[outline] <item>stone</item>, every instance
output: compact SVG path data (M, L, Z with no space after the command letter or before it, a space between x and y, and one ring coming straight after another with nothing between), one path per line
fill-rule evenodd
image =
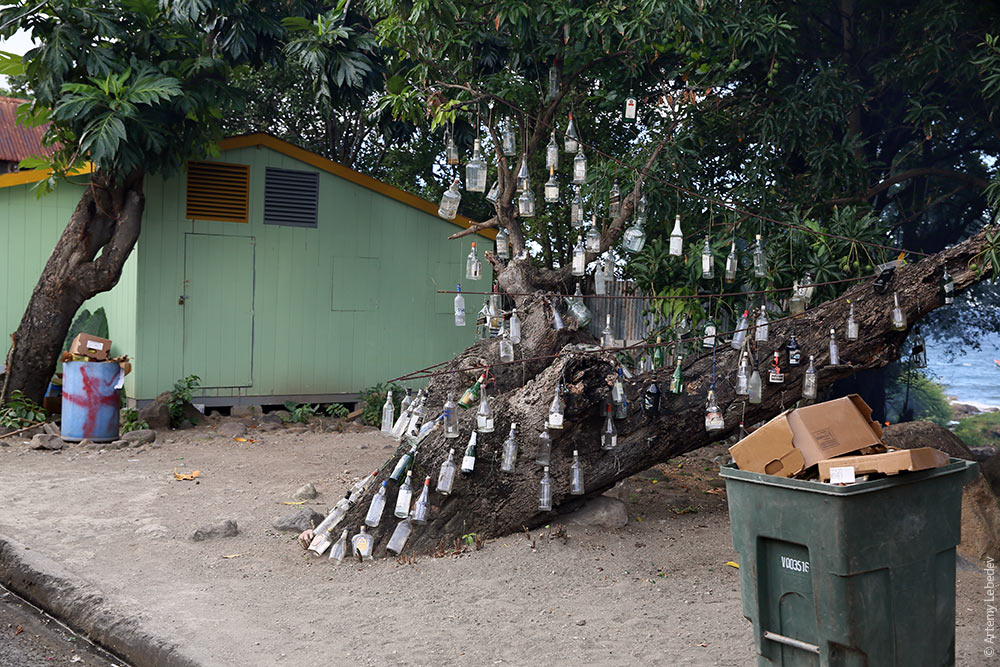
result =
M236 520L232 519L226 519L214 524L202 527L195 531L191 539L196 542L210 539L236 536L239 532Z
M122 435L121 439L130 443L134 448L145 444L150 444L156 441L156 432L151 429L142 429L128 432Z
M317 497L318 493L315 487L312 483L307 483L297 489L292 495L292 499L296 501L310 500Z
M977 461L984 462L995 456L998 452L997 446L988 446L973 447L969 449Z
M302 426L294 426L296 427L291 427L286 430L290 434L303 434L308 430Z
M184 419L178 424L177 429L182 430L191 429L195 427L195 423L188 419Z
M61 431L58 425L50 422L47 422L42 425L42 432L48 434L57 436L61 436Z
M169 417L169 409L165 402L161 402L157 400L146 405L139 409L138 414L139 419L145 421L148 425L150 429L161 430L169 428L170 424Z
M33 449L42 450L61 450L67 445L60 436L46 433L38 433L32 437L30 444Z
M260 432L271 432L282 429L280 425L276 423L263 423L256 429Z
M263 415L259 419L260 423L280 424L284 423L281 417L277 412L272 412ZM286 410L281 412L287 412Z
M144 537L159 539L167 537L169 533L169 529L167 527L154 523L150 523L136 529L135 534Z
M230 415L233 417L255 417L263 414L263 408L259 405L236 405L231 408Z
M245 436L248 431L247 426L240 422L227 422L222 424L218 428L218 432L221 436L232 438Z
M272 526L275 530L298 533L312 529L320 524L324 519L323 515L311 509L303 508L292 514L274 520Z
M108 450L116 450L126 448L132 445L129 441L123 440L118 440L108 443L104 443L100 445L100 448Z
M85 438L78 443L79 446L83 448L92 448L91 445L95 444L89 439Z
M593 498L585 502L579 509L559 517L556 522L565 525L612 529L620 528L626 525L628 520L626 505L620 500L604 495Z

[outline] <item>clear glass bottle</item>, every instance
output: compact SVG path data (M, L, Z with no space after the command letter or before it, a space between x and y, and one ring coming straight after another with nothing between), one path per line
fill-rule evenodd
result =
M565 324L554 300L550 300L550 307L552 312L553 322L553 331L559 331L565 328Z
M726 282L733 282L736 280L738 268L738 260L735 241L734 239L731 245L731 249L726 261L725 276Z
M702 347L707 349L711 349L715 347L717 342L717 325L710 317L705 322L703 334Z
M752 404L759 404L762 400L762 381L759 373L755 367L750 377L748 391L748 401Z
M359 558L364 561L368 561L373 559L372 553L373 551L373 541L367 531L367 526L361 525L359 533L353 536L352 541L352 552L354 556Z
M547 100L550 101L555 100L559 95L559 69L554 63L549 67L548 78L548 83ZM553 130L553 144L554 142L555 133Z
M814 363L814 356L810 355L809 360L809 364L803 377L802 393L802 397L806 399L813 399L817 398L818 382L817 372Z
M912 357L914 367L919 368L927 368L927 357L925 340L921 334L919 326L914 328L913 339Z
M381 420L381 432L387 434L391 432L394 423L395 409L392 397L392 393L391 389L387 393L387 397L382 409Z
M413 400L412 388L406 387L405 395L401 403L400 409L401 413L405 412Z
M606 325L601 333L601 346L606 349L614 347L614 333L611 327L611 315L606 313Z
M547 146L546 151L546 168L550 171L550 175L558 168L559 156L555 130L553 130L550 137L550 141Z
M514 361L514 350L512 342L510 341L509 334L505 327L499 344L499 355L501 363L509 363Z
M331 547L329 558L332 561L336 564L342 563L347 554L347 549L348 529L344 529L339 540Z
M574 246L572 260L572 275L577 277L584 276L586 272L586 267L587 263L586 258L586 251L584 242L581 236L578 235L577 242Z
M683 357L678 356L671 379L670 388L671 393L676 394L682 394L684 391L684 386L682 366Z
M561 397L562 385L560 382L556 387L545 426L548 429L553 429L558 430L563 429L564 419L564 405Z
M549 473L549 466L543 467L543 475L540 483L539 502L539 511L552 511L552 485Z
M472 474L474 471L476 460L476 451L477 433L476 431L472 431L466 448L463 457L461 465L461 472L466 475Z
M954 302L954 295L955 287L953 278L945 267L941 280L941 293L944 306L945 305L952 305Z
M797 281L793 281L793 286L792 293L788 301L789 312L791 316L797 318L804 315L807 305L804 291Z
M504 156L511 157L516 155L516 134L514 128L514 124L512 120L508 120L505 124L501 136L501 149Z
M659 415L659 410L661 399L661 394L656 382L651 382L644 393L643 404L643 413L650 417Z
M461 284L456 284L456 295L454 299L454 318L455 326L462 327L466 326L466 321L465 302L464 297L461 293Z
M745 309L738 322L737 327L730 344L733 349L740 350L746 337L747 329L749 325L749 310Z
M550 465L552 444L552 440L547 429L543 429L538 436L535 463L544 467Z
M574 184L581 185L586 182L587 174L587 160L582 147L580 147L573 161L573 178L572 180Z
M782 372L780 360L780 351L774 351L772 361L769 370L769 382L773 384L784 384L784 373Z
M386 496L388 480L382 482L378 491L373 496L364 522L367 526L374 527L378 526L382 516L386 501Z
M894 292L894 306L892 310L892 317L891 322L893 330L905 331L907 324L906 316L900 306L898 292Z
M669 239L669 254L673 256L681 256L683 253L683 234L681 228L681 224L680 215L676 213L674 226Z
M413 522L419 525L426 525L430 509L429 502L429 487L431 479L428 475L425 479L421 493L414 507L412 518Z
M717 403L714 389L710 389L708 393L706 408L705 426L707 432L711 432L723 430L725 426L723 414Z
M630 227L625 230L623 237L623 245L625 249L631 252L640 252L644 246L646 238L646 234L640 218L637 216Z
M509 234L506 228L502 228L498 231L495 243L496 251L496 255L498 259L505 261L509 260L510 256Z
M752 254L754 272L754 276L758 278L764 278L767 274L767 267L766 256L763 248L760 234L757 234Z
M611 393L611 398L612 404L616 405L624 403L626 399L623 381L623 373L621 368L619 367L617 371L617 375L612 386Z
M603 258L599 258L598 257L593 276L594 276L594 284L595 294L599 295L603 295L607 294L607 279L606 264Z
M511 423L508 435L504 442L502 450L500 470L506 473L514 473L517 457L516 427L516 423Z
M438 214L441 218L452 220L456 217L458 208L461 200L461 193L459 189L459 182L456 178L449 188L443 194L439 205Z
M478 256L476 248L476 243L472 242L470 251L467 257L466 276L466 280L480 280L482 267L481 262Z
M530 189L530 182L527 161L527 156L523 154L518 170L516 178L516 192L521 193L529 189Z
M447 458L442 463L439 472L436 490L441 494L447 496L452 492L456 468L454 462L455 449L451 447Z
M585 249L587 253L598 254L601 250L601 234L597 227L596 213L594 214L591 223L588 228L585 238Z
M701 256L702 272L702 279L706 280L710 280L714 278L714 255L711 246L709 236L706 235Z
M829 352L830 357L829 361L829 365L835 366L840 364L839 354L839 350L835 335L835 329L830 329Z
M570 495L584 495L585 491L582 465L580 464L578 450L573 450L573 461L570 467Z
M495 427L494 420L494 415L484 388L480 401L476 417L476 430L482 434L492 433Z
M411 518L407 517L401 519L397 524L386 545L386 551L394 555L399 555L402 551L412 532Z
M789 366L799 366L801 363L802 353L801 349L796 340L794 332L790 334L790 337L786 344L787 358Z
M612 405L608 403L606 418L601 433L601 448L604 450L613 450L617 445L617 430L614 421L612 411Z
M498 203L499 193L499 181L495 180L486 195L486 200L490 203L495 205Z
M445 143L446 163L449 165L458 165L460 161L459 151L455 140L453 131L446 128L445 133Z
M609 217L613 220L617 218L620 212L621 198L621 194L618 182L615 181L612 186L609 196L609 210L608 208Z
M557 203L559 199L559 194L560 190L559 183L554 174L554 170L550 168L550 176L544 187L544 200L548 203Z
M459 437L459 426L457 409L457 405L454 400L454 392L449 391L443 407L444 422L444 437L447 439L453 439Z
M571 223L574 228L582 229L584 225L584 220L583 203L581 189L579 186L574 187L574 195L571 201L571 206L570 210L571 214Z
M766 302L762 302L758 314L755 324L755 341L759 343L767 342L769 335L769 321L766 312Z
M517 309L513 308L508 322L510 341L516 345L521 343L521 323L520 318L517 313Z
M740 356L737 368L735 393L739 396L745 396L749 394L749 385L750 373L748 360L745 353Z
M395 506L394 515L399 518L406 518L409 514L412 497L412 470L408 470L404 482L400 485Z
M858 339L859 331L859 327L854 315L854 303L849 303L849 313L846 325L846 339L849 341L854 341Z
M580 329L585 328L590 322L592 318L592 314L588 307L585 305L579 281L576 284L576 290L574 296L571 300L567 299L568 310L576 321Z
M564 148L566 153L576 153L579 148L579 139L572 114L570 112L567 129L564 136Z
M473 152L472 157L466 166L466 190L473 192L485 192L487 179L487 166L481 154L481 144L480 140L477 136L474 141Z

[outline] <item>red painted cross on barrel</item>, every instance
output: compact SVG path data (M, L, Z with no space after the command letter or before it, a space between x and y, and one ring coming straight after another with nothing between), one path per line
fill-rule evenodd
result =
M118 435L120 398L115 386L121 370L116 363L66 362L64 366L64 376L62 424L63 438L70 440L81 440L85 438L97 441L107 441L117 439Z

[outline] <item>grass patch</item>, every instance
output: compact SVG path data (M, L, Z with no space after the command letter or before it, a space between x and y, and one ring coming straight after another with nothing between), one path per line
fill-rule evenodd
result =
M989 412L968 417L960 421L954 431L957 436L962 439L968 447L972 447L992 445L1000 445L1000 412Z

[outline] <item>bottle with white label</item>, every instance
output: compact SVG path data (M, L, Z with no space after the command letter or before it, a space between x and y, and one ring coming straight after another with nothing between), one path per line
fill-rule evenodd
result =
M439 206L438 215L444 219L453 220L456 216L461 199L461 193L459 189L459 180L455 179L447 191L443 193Z
M586 253L584 241L581 236L578 236L573 250L572 263L572 267L571 271L573 276L584 276L586 271Z
M710 237L706 235L701 256L702 264L702 279L706 280L710 280L714 278L714 256L710 241Z
M814 357L810 355L809 360L809 364L806 370L803 378L802 393L802 397L808 399L814 399L817 397L818 381L817 372L814 363Z
M716 346L717 325L710 317L706 322L704 328L704 335L702 345L702 347L710 349Z
M573 184L581 185L585 183L587 179L587 161L582 145L577 152L573 162Z
M564 421L564 405L561 398L562 388L562 383L557 383L553 399L551 403L546 425L546 429L562 429Z
M452 439L459 437L459 426L457 410L457 405L454 400L454 391L449 391L446 401L443 406L445 438Z
M455 326L463 327L466 326L466 320L465 301L464 297L461 293L461 284L456 284L456 291L457 293L454 300L454 316Z
M669 239L669 254L673 256L681 256L683 253L683 234L681 228L681 222L679 213L675 217L675 223Z
M476 248L476 244L474 241L471 245L471 249L467 259L467 263L466 280L480 280L481 276L481 261L479 260Z
M583 495L585 491L582 466L580 465L578 450L573 450L573 462L570 468L570 491L571 495Z
M412 487L411 483L412 477L412 470L408 470L403 485L400 486L396 501L394 515L399 518L408 517L412 498Z
M438 478L436 490L441 494L447 496L452 492L456 468L454 462L455 449L451 448L447 458L441 465Z
M494 432L494 417L485 389L482 392L481 398L477 412L477 428L478 432L484 434Z
M707 432L713 432L723 430L725 426L724 421L724 417L719 407L716 399L714 390L710 389L708 393L706 409L705 427Z
M361 525L359 533L352 538L352 553L357 557L364 561L372 560L373 545L373 541L371 537L367 532L367 526Z
M543 429L538 438L535 463L539 465L546 466L550 465L552 444L552 441L547 429Z
M769 321L766 312L766 303L762 302L755 325L755 341L759 343L767 342L769 334Z
M340 538L331 548L329 556L329 560L334 561L335 565L342 563L347 553L347 546L348 530L344 529Z
M476 460L476 446L477 432L472 430L461 464L461 472L467 475L472 474L474 471Z
M517 446L515 433L516 429L516 423L512 423L510 427L509 433L504 443L502 452L500 470L506 473L514 473L517 456Z
M365 524L371 527L376 527L379 525L386 501L387 479L382 483L377 493L373 495L370 506L365 519Z
M549 473L549 466L543 467L543 475L540 483L539 506L540 511L552 511L552 485Z
M601 433L601 447L605 450L613 450L617 444L617 430L614 423L612 412L612 404L607 405L607 415Z
M784 381L784 375L780 366L780 353L775 350L769 373L769 382L773 384L782 384Z
M392 392L390 389L387 393L387 397L382 409L381 432L387 434L391 433L394 422L394 406L392 398Z

